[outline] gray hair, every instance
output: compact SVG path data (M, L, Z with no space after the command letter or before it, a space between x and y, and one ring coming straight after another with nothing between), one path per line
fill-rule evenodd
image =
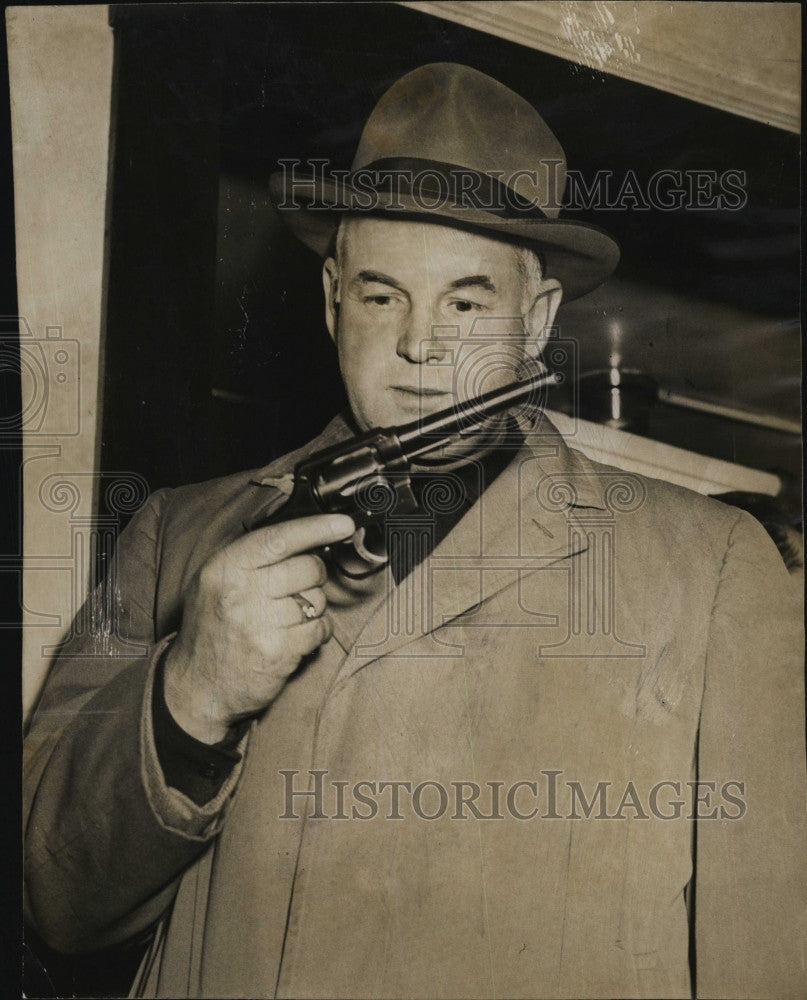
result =
M518 270L522 279L522 301L521 306L522 314L526 314L541 291L545 272L545 261L543 255L526 246L518 246L516 248Z

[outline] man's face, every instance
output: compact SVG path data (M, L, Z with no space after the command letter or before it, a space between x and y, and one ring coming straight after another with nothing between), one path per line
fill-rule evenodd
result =
M326 319L337 346L341 372L354 417L361 429L405 423L514 380L526 353L537 354L544 327L550 324L561 293L557 282L543 282L536 306L525 300L525 281L518 267L518 250L508 244L440 225L411 221L364 218L347 222L338 269L332 257L325 263Z

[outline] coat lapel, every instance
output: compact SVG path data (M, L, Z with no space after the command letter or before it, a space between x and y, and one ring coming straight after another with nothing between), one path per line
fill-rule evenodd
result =
M419 655L458 656L457 649L434 632L461 615L465 615L501 590L558 561L578 555L586 549L585 534L575 529L577 511L588 508L605 509L600 476L583 456L568 448L556 430L544 420L538 443L523 445L511 462L427 558L396 586L387 570L382 597L346 656L338 680L344 679L382 656L394 656L414 642L429 637L427 646L419 646Z

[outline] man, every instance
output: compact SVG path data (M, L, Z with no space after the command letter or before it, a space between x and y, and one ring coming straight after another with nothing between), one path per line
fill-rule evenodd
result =
M690 997L690 948L697 996L801 996L804 988L804 776L801 673L786 571L762 528L748 515L681 489L591 463L570 449L534 409L498 417L414 469L418 515L388 525L389 567L334 559L356 526L343 514L266 523L286 503L295 462L362 429L406 423L509 380L538 359L561 300L600 284L617 263L616 246L601 230L558 219L563 183L563 151L535 109L502 85L467 67L439 63L416 70L389 89L367 123L349 179L274 177L274 199L297 235L322 254L327 327L336 344L352 414L332 422L315 442L259 471L154 495L120 540L111 586L119 612L113 650L97 656L92 637L68 645L47 686L29 737L27 877L29 917L53 947L82 952L157 929L135 990L156 996Z

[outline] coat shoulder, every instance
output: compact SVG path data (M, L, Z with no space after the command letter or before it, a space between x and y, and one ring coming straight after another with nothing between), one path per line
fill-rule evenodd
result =
M599 478L606 508L613 511L617 520L625 525L625 530L650 551L659 547L672 553L683 554L696 561L705 558L722 562L735 529L741 525L755 535L763 546L772 545L763 527L752 517L740 509L682 486L595 461L574 450L576 461Z

